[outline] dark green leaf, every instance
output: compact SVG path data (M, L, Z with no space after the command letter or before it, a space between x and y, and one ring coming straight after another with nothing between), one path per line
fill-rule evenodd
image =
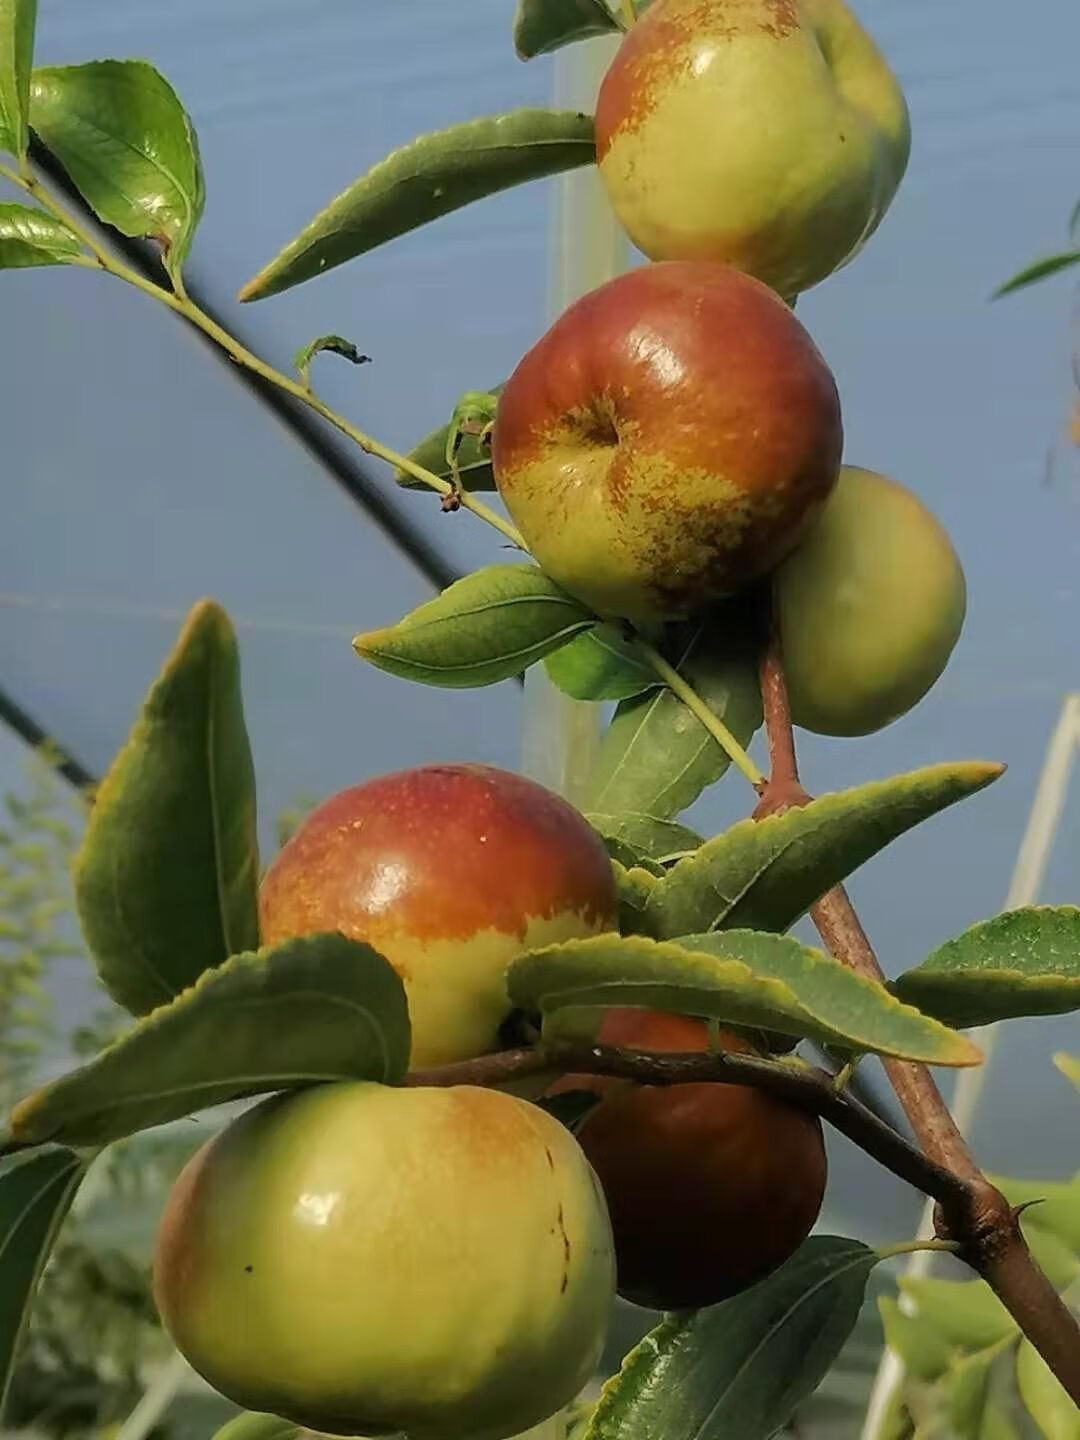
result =
M900 976L892 985L898 995L952 1025L964 1028L1021 1016L1056 1014L1080 1009L1080 908L1068 906L1054 908L1033 906L1003 913L976 925L939 947L919 966Z
M258 861L253 767L243 715L236 640L226 614L210 601L195 606L125 745L99 789L74 872L76 900L84 935L109 994L133 1013L142 1014L173 997L232 954L258 945L257 898Z
M517 958L507 970L507 985L513 1005L545 1016L545 1031L559 1033L559 1011L629 1006L695 1016L813 1040L847 1050L867 1051L943 1065L978 1064L981 1054L965 1037L897 1002L882 984L865 979L822 953L789 938L754 932L726 932L659 943L646 937L609 934L542 947Z
M302 1440L311 1433L300 1426L274 1415L251 1412L245 1412L230 1421L215 1433L213 1440Z
M573 698L586 701L623 700L655 688L660 684L655 674L643 659L639 658L633 643L624 639L616 625L604 623L573 641L544 661L550 679L561 690Z
M593 615L559 588L536 566L514 564L489 567L461 579L392 627L357 636L353 643L358 654L376 667L403 678L439 687L458 688L485 686L516 675L596 622Z
M496 491L489 446L481 444L479 436L465 434L458 453L459 481L462 489L467 492ZM407 458L419 466L446 480L451 480L451 470L446 459L446 449L451 429L452 419L429 434L407 454ZM394 478L403 489L428 490L427 486L407 471L399 468L394 470ZM497 396L505 386L501 384L492 387L486 393Z
M613 859L618 909L618 923L620 932L625 935L648 934L645 916L650 893L657 881L657 876L647 869L636 865L626 866L617 860Z
M32 64L37 0L0 0L0 149L21 158L25 155L27 144L27 120L29 105L29 83Z
M11 1159L0 1165L0 1420L19 1345L38 1280L85 1169L84 1161L67 1149L51 1148Z
M80 243L76 236L62 224L44 212L14 203L0 203L0 268L19 268L70 263L80 252Z
M513 29L514 46L517 54L523 61L554 51L568 44L602 34L620 31L622 25L603 0L518 0Z
M901 1276L898 1282L902 1291L914 1301L919 1319L925 1314L937 1330L950 1343L970 1350L986 1348L1016 1333L1016 1323L985 1281L978 1279L967 1281L952 1281L935 1277Z
M319 1082L358 1079L397 1084L406 1072L410 1045L409 1019L402 983L388 961L364 943L333 933L295 939L248 954L236 955L204 976L190 989L144 1018L90 1063L46 1085L19 1103L11 1115L10 1128L16 1143L29 1146L51 1140L79 1146L100 1145L227 1101Z
M1080 250L1072 250L1047 257L1023 269L995 291L993 298L999 298L1027 287L1063 270L1080 263Z
M126 236L154 238L163 246L165 267L175 280L183 267L203 209L205 194L197 143L192 123L170 85L149 63L137 60L102 60L73 66L38 68L31 77L30 124L48 149L60 162L97 216Z
M636 854L661 866L684 854L695 850L704 843L703 837L687 827L672 821L641 813L601 814L593 812L586 815L589 822L609 844L622 843Z
M891 1296L881 1296L878 1302L887 1345L903 1362L908 1372L917 1378L926 1381L936 1380L948 1368L954 1347L934 1328L931 1314L915 1316L906 1313Z
M315 355L324 352L330 352L340 356L356 366L370 362L371 357L360 353L356 345L340 335L328 334L319 337L298 349L293 358L293 366L306 380L309 369Z
M1000 765L972 762L939 765L822 797L805 806L758 822L746 819L701 847L696 854L678 863L658 885L649 902L653 932L663 939L722 927L784 931L828 891L899 836L950 805L984 788L1003 773Z
M501 116L481 118L421 137L398 149L346 189L244 287L238 298L247 302L281 292L470 203L522 183L595 162L593 118L575 112L524 108Z
M730 763L726 754L698 720L668 689L662 688L621 703L600 744L582 808L598 813L640 812L664 819L675 817L725 773ZM746 745L761 723L761 704L755 658L738 636L727 644L722 638L723 626L710 625L708 635L701 629L683 648L678 667L717 716L726 724L740 744Z
M1024 1339L1018 1348L1016 1360L1016 1375L1019 1392L1027 1411L1046 1440L1080 1440L1080 1410L1030 1342Z
M744 1293L721 1304L686 1314L669 1316L627 1356L619 1373L605 1384L585 1435L588 1440L768 1440L824 1377L856 1323L876 1254L857 1242L829 1236L812 1237L782 1268Z

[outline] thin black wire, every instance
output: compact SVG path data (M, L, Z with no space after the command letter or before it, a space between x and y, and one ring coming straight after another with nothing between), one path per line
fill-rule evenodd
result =
M81 790L88 790L97 785L97 779L81 762L42 728L35 719L0 687L0 721L24 741L32 749L48 748L50 755L50 762L53 769L73 786Z
M350 447L328 432L321 421L307 411L304 406L256 374L235 365L214 341L188 322L188 327L237 381L248 389L281 423L412 564L437 589L442 590L459 578L459 572L416 526L403 517L362 465L358 464ZM30 154L35 166L88 223L107 236L110 244L145 278L165 288L160 258L149 244L122 236L100 222L86 205L60 165L38 142L32 140ZM188 296L213 320L245 342L232 323L222 318L194 285L187 283Z

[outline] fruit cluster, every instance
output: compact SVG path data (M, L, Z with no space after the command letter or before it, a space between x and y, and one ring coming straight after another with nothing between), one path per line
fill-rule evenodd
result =
M748 587L771 587L795 722L823 734L866 734L905 713L941 675L964 620L964 577L946 534L914 495L879 474L842 465L841 407L832 373L793 310L796 296L851 259L882 219L907 164L908 114L897 82L842 0L654 0L625 38L602 85L596 119L599 171L625 230L651 261L585 296L523 358L500 395L492 436L494 480L512 518L547 576L598 614L653 633ZM160 1233L154 1283L164 1323L196 1369L237 1402L328 1432L503 1440L571 1402L596 1367L614 1290L642 1305L676 1310L719 1302L773 1271L804 1241L819 1213L827 1174L819 1121L761 1091L722 1084L647 1086L565 1076L551 1090L588 1090L594 1103L574 1136L540 1105L501 1090L423 1085L329 1084L264 1101L230 1125L189 1163L171 1195ZM508 1017L505 967L524 950L617 928L613 867L599 838L567 803L526 779L479 766L430 766L347 789L317 810L283 849L261 884L260 927L264 944L331 930L369 942L394 965L408 996L415 1073L498 1049ZM599 1042L654 1051L749 1050L744 1035L710 1031L702 1020L618 1009L596 1018ZM760 95L779 100L763 117Z

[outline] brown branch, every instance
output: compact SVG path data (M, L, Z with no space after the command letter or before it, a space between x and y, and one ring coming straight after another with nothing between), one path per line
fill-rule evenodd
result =
M405 1081L409 1086L504 1085L535 1077L555 1078L566 1074L592 1074L619 1077L641 1084L725 1083L758 1087L789 1103L816 1113L901 1179L948 1207L962 1203L968 1190L963 1182L925 1155L863 1105L837 1090L833 1076L821 1069L726 1052L657 1054L603 1046L566 1044L505 1051L410 1074Z
M958 1242L961 1257L987 1281L1074 1400L1080 1406L1080 1327L1028 1250L1015 1213L999 1190L982 1175L929 1070L923 1065L883 1057L883 1065L926 1160L951 1177L949 1193L936 1195L935 1229L941 1238ZM799 783L792 721L784 677L779 639L774 627L760 665L764 718L774 773L760 790L761 799L753 815L757 819L808 803L811 798ZM844 886L834 887L809 912L828 951L863 977L884 981L880 964Z

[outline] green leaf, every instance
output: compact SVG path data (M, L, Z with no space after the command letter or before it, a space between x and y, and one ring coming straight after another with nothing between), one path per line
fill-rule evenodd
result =
M633 643L624 639L616 625L604 623L580 637L544 661L550 680L562 691L573 698L586 701L621 700L635 696L660 684L654 672L638 655Z
M730 763L726 754L693 714L665 687L622 702L601 739L582 808L598 813L640 812L662 819L673 818L695 801L705 788L722 777ZM726 724L740 744L746 745L762 722L761 705L755 658L737 633L727 640L723 625L710 622L708 634L702 626L683 647L678 667L717 716Z
M74 870L76 901L84 935L109 994L133 1013L142 1014L173 997L230 955L258 945L257 896L258 865L254 773L242 709L237 646L228 618L218 605L204 600L192 610L173 651L147 697L131 735L100 786Z
M992 298L999 298L1027 287L1059 272L1080 263L1080 250L1072 250L1047 257L1023 269L995 291Z
M1025 1211L1022 1224L1025 1240L1036 1261L1056 1290L1062 1292L1080 1276L1080 1261L1069 1244L1049 1229L1042 1228L1035 1223L1035 1216L1039 1207L1033 1207L1032 1211Z
M893 984L896 994L950 1024L964 1028L1021 1016L1057 1014L1080 1009L1080 908L1031 906L1004 913L976 925L939 947L919 966L900 976Z
M946 1409L952 1434L956 1440L981 1440L984 1430L985 1414L991 1399L989 1387L991 1371L995 1362L1012 1341L1011 1337L985 1349L954 1359L945 1381Z
M79 255L81 247L78 239L67 227L40 210L13 203L0 203L0 269L21 268L69 263Z
M558 1029L558 1019L548 1028L547 1018L564 1009L629 1006L689 1015L810 1039L849 1050L872 1052L941 1065L967 1065L979 1062L981 1053L966 1038L896 1001L882 984L861 977L824 954L789 938L756 932L728 932L660 943L643 936L604 935L536 948L513 961L506 974L512 1004L545 1016L545 1028Z
M319 337L299 348L293 358L293 366L306 381L311 364L316 355L323 352L333 353L356 365L370 363L371 357L361 353L356 345L342 336L334 334L328 334Z
M1069 1181L1037 1180L1023 1180L997 1176L989 1177L1013 1206L1025 1206L1022 1223L1026 1233L1033 1227L1047 1231L1059 1238L1074 1252L1080 1252L1080 1172Z
M560 589L535 565L510 564L487 567L454 583L433 600L422 605L395 626L357 636L352 644L361 658L396 676L426 684L455 689L484 686L515 676L596 622L594 615Z
M216 1432L212 1440L301 1440L310 1433L301 1426L277 1416L253 1412L244 1412L230 1421Z
M806 806L758 821L744 820L700 848L696 854L676 864L654 892L649 905L653 930L661 939L719 928L787 929L823 895L896 838L938 812L985 787L1001 775L1003 766L977 762L938 765L818 798Z
M619 31L624 27L602 0L518 0L513 29L515 51L520 59L526 60L552 52L569 44L595 36Z
M0 151L6 151L21 159L25 155L27 147L27 119L29 107L29 82L32 63L37 0L0 0Z
M523 108L500 116L480 118L420 137L392 152L342 193L244 287L239 296L242 301L260 299L285 290L473 202L522 183L595 162L593 118L576 112Z
M458 453L459 481L462 489L467 492L492 492L496 490L490 448L480 442L479 436L465 434ZM451 419L431 432L410 451L406 457L417 465L448 481L451 479L451 471L446 459L446 449L452 425ZM394 472L395 481L403 488L425 491L429 488L407 471L397 467ZM504 383L489 388L486 393L498 396L504 387Z
M605 814L589 813L585 817L604 839L612 853L625 864L633 865L643 859L653 862L660 867L706 843L696 832L673 821L639 813ZM632 858L625 859L615 851L622 845Z
M934 1327L931 1316L921 1315L917 1318L906 1313L892 1296L881 1296L878 1301L887 1345L903 1362L908 1372L919 1380L934 1381L948 1369L954 1348Z
M1016 1378L1021 1399L1035 1424L1047 1440L1080 1440L1080 1411L1034 1347L1026 1339L1021 1341L1016 1358Z
M30 125L51 153L58 159L89 206L100 219L130 238L152 238L161 243L166 270L176 280L186 259L203 210L206 193L193 124L170 85L152 65L140 60L101 60L78 65L35 69L31 78Z
M1080 1058L1073 1057L1061 1052L1054 1054L1053 1062L1063 1075L1072 1082L1080 1090Z
M86 1167L80 1158L66 1149L51 1148L11 1159L0 1165L0 1420L16 1357L39 1278Z
M857 1241L822 1235L807 1241L783 1267L739 1296L706 1309L666 1317L624 1360L620 1372L605 1384L584 1437L589 1440L768 1440L822 1380L856 1323L876 1255Z
M900 1276L899 1288L915 1302L920 1319L924 1313L938 1331L951 1343L969 1350L986 1348L1016 1333L1016 1324L988 1285L983 1280L953 1281L934 1277Z
M623 935L649 934L645 918L649 896L657 881L657 876L645 868L636 865L626 866L613 858L613 870L615 874L619 929Z
M333 933L298 938L248 954L235 955L168 1004L146 1016L88 1064L40 1088L18 1104L10 1117L11 1136L22 1146L54 1140L78 1146L99 1145L231 1100L322 1082L361 1079L396 1085L406 1073L410 1043L409 1019L402 982L388 962L367 944Z

